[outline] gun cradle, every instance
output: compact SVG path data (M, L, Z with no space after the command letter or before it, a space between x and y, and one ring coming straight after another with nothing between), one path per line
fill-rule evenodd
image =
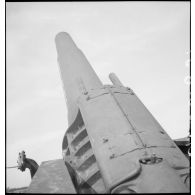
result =
M79 111L75 120L66 132L63 143L64 160L74 178L74 183L79 193L100 193L119 192L119 188L124 191L124 183L128 183L128 188L125 188L128 192L146 193L165 192L188 192L187 186L189 185L187 180L189 172L189 162L176 145L156 121L145 107L139 100L135 94L123 87L105 86L104 88L90 91L86 95L82 95L78 100Z

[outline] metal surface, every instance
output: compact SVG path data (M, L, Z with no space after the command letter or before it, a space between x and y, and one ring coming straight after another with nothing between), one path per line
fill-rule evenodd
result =
M73 124L69 127L66 133L65 139L63 141L63 149L64 159L68 168L74 184L75 188L77 191L77 193L103 193L105 192L105 188L99 168L94 154L91 145L86 128L84 123L80 112L78 112L76 119Z
M116 75L111 74L110 78L114 85L107 85L103 86L88 62L80 51L67 33L61 33L57 35L56 42L58 57L62 79L67 99L67 105L69 113L69 120L70 126L65 134L62 147L63 149L64 160L78 193L135 193L160 193L189 192L189 161L152 115L129 87L124 87Z
M46 193L44 194L51 193L76 193L75 189L74 188L68 172L66 167L62 159L56 159L58 160L54 160L43 162L42 162L31 183L26 192L27 193Z
M85 90L94 89L102 87L102 83L101 82L85 57L82 52L82 51L77 48L70 36L66 33L61 32L57 35L55 40L56 42L56 46L58 54L58 61L61 71L61 77L63 81L63 84L65 92L68 110L68 120L70 125L74 120L78 111L78 109L76 105L77 98L79 97L81 93L85 93Z

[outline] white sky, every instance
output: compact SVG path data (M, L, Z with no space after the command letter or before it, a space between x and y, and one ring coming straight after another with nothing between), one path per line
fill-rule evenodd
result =
M108 74L114 71L125 86L130 86L162 126L173 139L187 136L189 128L189 85L185 82L189 73L188 61L189 57L189 48L190 2L112 2L91 3L87 2L57 3L13 3L6 3L6 54L7 104L7 166L16 165L18 152L25 149L27 157L35 159L39 164L44 161L61 158L61 147L64 134L67 128L67 111L57 61L57 55L54 40L56 34L61 31L69 32L77 46L81 49L104 84L109 83ZM30 175L28 171L23 173L18 170L7 169L7 186L12 187L28 186L30 182Z

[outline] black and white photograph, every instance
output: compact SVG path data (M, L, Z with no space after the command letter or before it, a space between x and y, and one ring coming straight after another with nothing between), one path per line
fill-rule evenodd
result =
M5 79L6 83L5 148L5 193L74 194L165 193L191 193L191 50L191 1L95 1L43 2L5 2Z

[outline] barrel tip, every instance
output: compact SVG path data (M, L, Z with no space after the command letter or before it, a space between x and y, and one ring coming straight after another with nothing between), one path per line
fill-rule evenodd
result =
M60 32L55 36L55 40L57 43L58 40L70 38L69 39L71 38L69 34L66 32Z

